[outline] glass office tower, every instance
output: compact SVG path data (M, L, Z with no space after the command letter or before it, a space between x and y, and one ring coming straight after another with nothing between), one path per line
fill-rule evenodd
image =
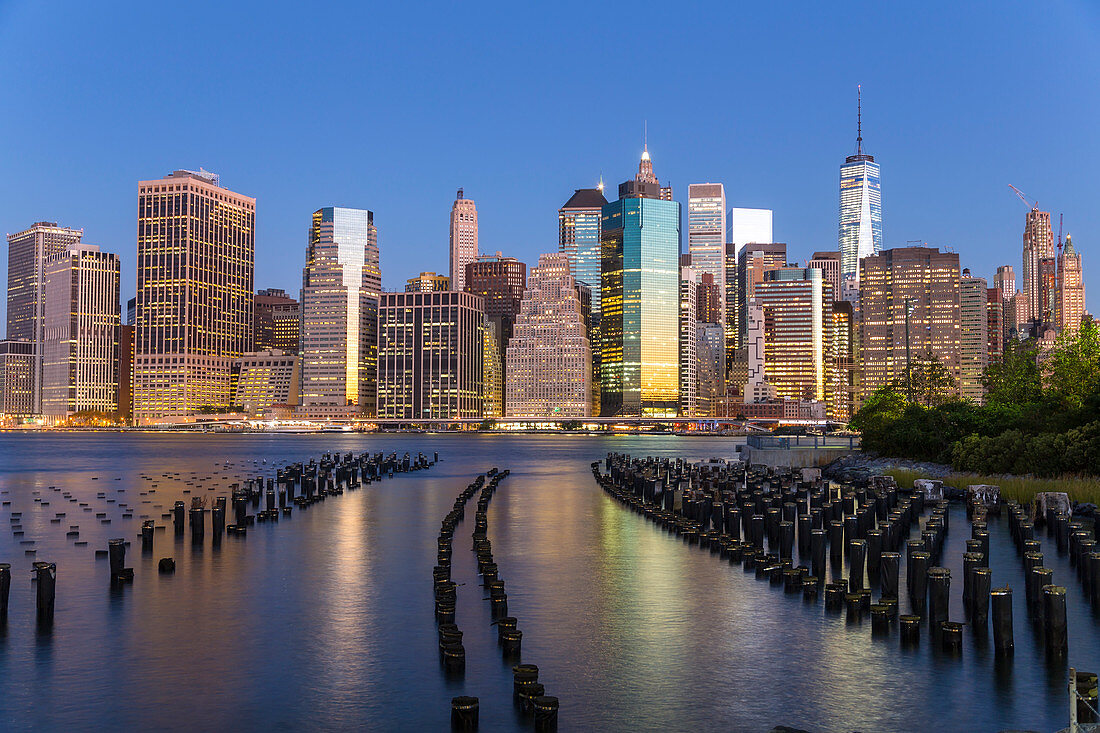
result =
M644 152L636 178L620 185L619 200L603 205L601 220L601 341L601 416L676 416L679 402L679 296L680 204L660 197L662 192L652 170L649 154Z
M840 169L839 242L841 256L841 279L859 279L859 261L864 257L880 253L882 249L882 219L880 169L873 156L862 152L861 107L860 103L857 116L857 150L855 155L847 156Z
M607 202L601 187L589 189L577 189L571 197L559 210L559 252L568 256L573 279L592 287L592 314L598 314L600 310L600 297L599 288L601 273L600 240L600 227L601 209Z

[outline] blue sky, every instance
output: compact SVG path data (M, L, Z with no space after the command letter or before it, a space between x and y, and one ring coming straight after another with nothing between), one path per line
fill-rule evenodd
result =
M530 262L556 247L556 210L577 187L620 182L635 172L646 119L655 171L684 201L689 182L723 181L731 205L774 208L776 236L798 260L837 246L838 166L855 148L855 85L864 85L864 146L882 165L885 246L920 240L959 251L963 265L990 279L997 264L1019 268L1024 208L1007 186L1013 183L1064 221L1084 259L1088 308L1100 313L1100 135L1100 4L1083 1L872 3L315 3L92 3L0 0L0 227L10 233L42 219L85 229L85 239L123 256L123 297L133 295L137 181L200 166L221 174L223 185L257 198L256 285L298 291L310 213L325 204L371 208L379 230L384 284L392 289L420 270L447 271L448 212L458 186L478 203L482 252L502 251Z

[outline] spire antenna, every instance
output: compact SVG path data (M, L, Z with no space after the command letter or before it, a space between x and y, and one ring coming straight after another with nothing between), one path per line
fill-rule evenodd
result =
M857 154L862 154L861 118L861 83L857 87Z
M648 145L647 124L647 120L644 120L643 125L643 140L644 150L648 152Z

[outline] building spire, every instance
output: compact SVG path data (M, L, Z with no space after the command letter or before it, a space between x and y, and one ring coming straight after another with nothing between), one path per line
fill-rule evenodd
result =
M861 155L862 153L861 119L861 83L857 87L857 155Z
M640 159L638 173L635 179L638 182L651 183L658 183L657 179L653 172L652 163L648 150L647 131L647 122L644 122L643 133L643 152Z

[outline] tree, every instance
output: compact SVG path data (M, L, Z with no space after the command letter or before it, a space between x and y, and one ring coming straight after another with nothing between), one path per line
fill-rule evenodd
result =
M915 357L911 366L896 382L896 389L902 394L909 396L913 402L928 407L939 405L957 399L957 383L954 377L936 354L930 348L925 354Z
M1043 373L1047 386L1047 394L1049 401L1060 405L1063 409L1078 410L1091 398L1100 392L1100 330L1094 320L1085 319L1078 330L1063 329L1056 340L1053 348L1043 362Z
M1032 340L1022 341L1011 339L1001 358L988 366L983 376L983 384L986 390L986 403L992 405L1015 405L1028 404L1040 401L1042 394L1042 385L1035 344Z

